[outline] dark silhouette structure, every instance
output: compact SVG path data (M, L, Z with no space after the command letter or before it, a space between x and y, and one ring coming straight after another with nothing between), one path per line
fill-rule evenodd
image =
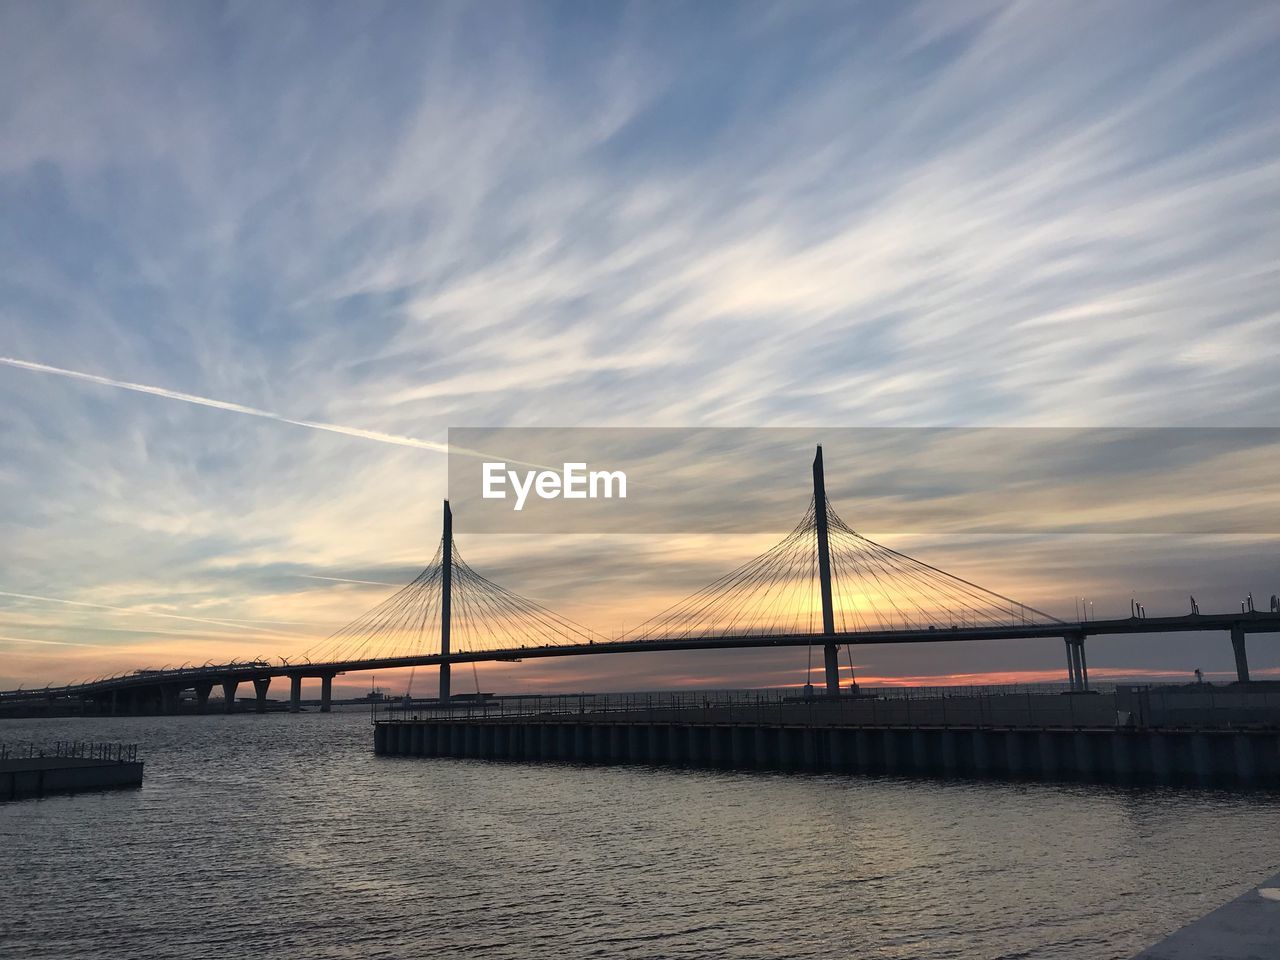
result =
M1240 613L1147 617L1144 609L1127 619L1065 621L870 540L853 530L834 512L826 496L821 446L813 461L813 498L799 525L771 549L620 636L607 638L491 581L467 564L456 548L450 503L444 502L442 538L435 558L412 582L305 653L300 662L260 660L162 670L148 670L66 686L0 692L0 706L19 701L73 699L92 702L103 712L176 711L182 691L194 690L197 709L203 713L214 685L222 688L225 709L233 710L238 684L253 683L257 711L265 710L271 680L286 676L290 683L290 710L300 710L302 680L317 677L321 682L321 711L330 709L333 679L338 673L432 665L440 667L439 700L449 702L452 664L641 652L793 646L822 647L826 697L840 696L838 648L845 645L1060 638L1065 641L1070 689L1089 690L1084 641L1090 635L1186 632L1228 632L1231 638L1239 683L1249 682L1245 634L1280 631L1280 608L1263 613L1243 604Z

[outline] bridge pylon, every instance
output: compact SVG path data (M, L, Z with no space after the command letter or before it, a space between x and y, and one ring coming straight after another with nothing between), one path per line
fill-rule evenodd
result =
M837 644L827 638L834 638L835 631L828 529L828 505L826 496L822 449L819 443L813 463L814 507L816 528L819 582L823 621L825 679L827 697L838 697L840 692L838 652Z
M446 498L443 503L443 532L441 560L441 595L440 618L441 656L448 656L450 652L452 573L452 516L449 502ZM439 664L439 701L446 706L450 700L451 664L446 661Z

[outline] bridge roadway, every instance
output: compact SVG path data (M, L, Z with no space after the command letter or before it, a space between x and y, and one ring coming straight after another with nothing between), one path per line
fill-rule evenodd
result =
M0 692L0 704L38 700L77 699L95 701L104 712L132 712L147 704L157 705L162 712L176 712L181 692L194 689L202 713L214 685L222 686L226 711L233 710L238 684L248 681L254 685L257 711L263 712L271 679L286 676L290 681L290 709L299 710L303 678L321 679L321 711L329 711L332 698L332 679L338 674L419 666L645 652L808 646L954 642L1059 638L1066 640L1069 678L1073 689L1089 688L1083 643L1086 636L1202 632L1229 632L1239 681L1249 680L1245 640L1246 633L1280 633L1280 613L1249 612L999 626L961 627L809 634L749 634L703 637L676 637L543 646L530 646L482 651L298 664L258 661L152 671L146 671L66 686Z

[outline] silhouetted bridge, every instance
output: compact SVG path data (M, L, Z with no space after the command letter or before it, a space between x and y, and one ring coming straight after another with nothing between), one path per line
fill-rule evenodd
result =
M461 559L452 535L452 514L445 500L443 536L435 558L411 583L292 662L262 660L145 671L64 686L0 692L0 703L72 698L93 701L105 712L133 711L147 703L167 713L177 710L182 693L192 689L202 712L214 687L221 688L226 710L233 709L239 685L252 684L260 712L273 679L290 680L290 708L300 709L302 680L320 679L322 711L331 707L333 678L340 673L438 665L441 702L449 701L452 664L646 652L822 646L826 696L840 695L838 648L856 645L1063 638L1072 690L1089 689L1084 642L1087 636L1188 632L1224 632L1231 637L1238 680L1249 681L1245 635L1280 631L1280 604L1274 596L1268 613L1243 607L1241 612L1148 618L1139 608L1127 619L1064 621L867 539L846 525L831 508L825 493L821 446L813 463L814 495L804 518L781 543L620 637L610 640L488 580Z

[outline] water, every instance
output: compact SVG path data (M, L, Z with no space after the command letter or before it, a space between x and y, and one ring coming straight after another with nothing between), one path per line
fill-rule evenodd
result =
M0 955L17 958L182 958L239 955L311 958L536 957L755 958L1124 958L1274 871L1280 863L1276 794L571 766L373 757L367 712L331 714L15 721L0 725L3 740L97 738L137 742L148 765L143 789L0 804Z

